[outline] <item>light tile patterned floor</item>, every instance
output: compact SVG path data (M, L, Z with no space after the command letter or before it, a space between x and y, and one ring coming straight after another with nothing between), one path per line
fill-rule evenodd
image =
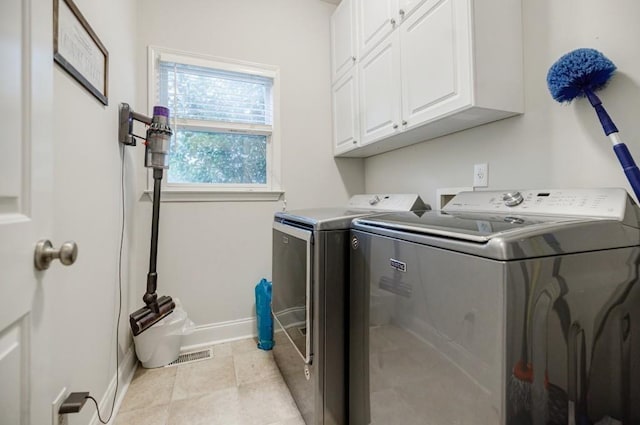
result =
M145 369L139 366L126 394L116 419L116 425L305 425L274 361L272 353L257 349L255 339L246 339L229 343L214 345L212 359L165 368Z

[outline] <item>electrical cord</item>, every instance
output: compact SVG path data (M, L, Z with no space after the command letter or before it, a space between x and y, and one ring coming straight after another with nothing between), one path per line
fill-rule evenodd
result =
M119 331L122 309L122 259L124 238L126 213L125 206L124 170L125 166L125 154L124 145L121 143L121 199L122 207L121 228L118 263L118 281L119 297L118 314L116 324L116 383L115 390L112 402L111 411L106 421L102 419L98 403L95 398L91 396L87 396L86 399L90 399L94 402L98 416L99 421L105 425L109 423L113 415L115 408L119 385Z
M112 405L112 410L109 416L106 421L103 420L100 414L100 410L99 409L98 404L95 398L91 396L87 396L86 399L88 399L92 400L96 408L98 415L98 417L99 421L103 424L108 424L108 423L110 420L113 413L113 407ZM115 401L115 396L114 399Z

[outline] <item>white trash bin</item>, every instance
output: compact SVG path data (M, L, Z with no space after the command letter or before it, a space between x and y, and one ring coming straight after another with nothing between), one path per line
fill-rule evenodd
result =
M188 319L187 314L182 307L178 299L174 299L176 306L174 311L138 335L133 337L136 354L141 363L144 368L153 368L162 367L174 361L178 358L182 344L183 335L191 333L194 326L194 323Z

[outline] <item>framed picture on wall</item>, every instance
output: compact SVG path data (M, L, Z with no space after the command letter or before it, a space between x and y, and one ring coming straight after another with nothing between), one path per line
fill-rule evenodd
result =
M54 0L53 26L54 34L54 61L100 101L103 105L108 105L108 52L93 30L72 0Z

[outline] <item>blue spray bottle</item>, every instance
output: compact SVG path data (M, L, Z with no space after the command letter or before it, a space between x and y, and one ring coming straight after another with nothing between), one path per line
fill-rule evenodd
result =
M258 334L258 348L264 350L271 350L274 344L273 337L273 319L271 313L272 283L263 278L255 287L256 310Z

